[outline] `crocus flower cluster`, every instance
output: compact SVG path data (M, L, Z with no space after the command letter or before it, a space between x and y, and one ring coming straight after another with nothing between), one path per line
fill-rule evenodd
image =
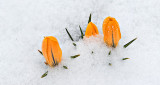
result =
M103 33L104 35L104 39L103 37L105 44L106 42L107 46L111 47L115 47L119 44L118 43L121 38L121 34L119 25L115 18L108 16L110 17L108 17L105 19L104 19L102 27ZM87 27L86 29L85 36L87 37L94 36L98 34L99 34L98 29L94 23L90 22Z
M47 64L52 67L53 67L59 63L61 62L62 55L62 51L56 38L52 36L47 36L49 37L45 37L42 43L42 51L44 58L45 56L46 64ZM107 46L111 47L115 47L117 46L120 39L121 39L121 35L119 25L115 18L111 17L106 17L108 18L104 19L102 27L103 32L104 36L104 38L103 38L105 43L106 43ZM89 38L91 36L95 36L99 34L97 26L92 22L89 22L86 29L85 36L85 37Z

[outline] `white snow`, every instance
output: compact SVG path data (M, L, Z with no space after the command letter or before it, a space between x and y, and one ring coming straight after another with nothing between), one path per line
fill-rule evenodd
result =
M160 43L160 4L160 0L0 0L0 68L0 85L160 85L160 57L159 53ZM44 36L53 36L57 38L59 42L61 48L63 52L62 62L58 66L54 68L44 65L45 59L37 50L41 48L42 41ZM109 48L104 44L103 39L102 24L104 19L109 16L115 17L119 23L121 30L122 37L117 48ZM96 37L85 38L78 41L80 35L79 26L80 24L84 33L88 22L88 18L90 13L92 13L92 21L98 28L100 34ZM66 26L71 34L75 41L78 47L74 47L72 44L73 43L68 36L65 30ZM136 37L139 38L124 50L123 45L130 41ZM81 55L73 60L69 57L77 54ZM41 76L44 72L48 71L48 75L42 79ZM108 56L108 51L112 50L111 56ZM122 58L131 58L127 60L123 61L122 62ZM63 65L67 66L69 68L64 70ZM112 66L109 66L108 63L112 63ZM94 52L92 55L92 51Z

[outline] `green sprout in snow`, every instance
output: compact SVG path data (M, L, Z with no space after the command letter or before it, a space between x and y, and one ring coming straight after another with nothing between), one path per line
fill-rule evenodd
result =
M91 12L89 18L88 23L91 22Z
M124 48L128 47L131 43L135 41L137 38L136 38L132 40L131 41L124 45Z
M39 53L43 55L42 51L38 50Z
M124 58L121 60L126 60L130 58Z
M67 33L72 41L74 41L72 37L67 29L68 28L65 28Z
M79 54L77 55L71 56L71 58L76 58L81 55Z
M48 71L47 71L40 77L42 78L48 75Z
M64 69L68 69L68 67L67 66L63 66Z

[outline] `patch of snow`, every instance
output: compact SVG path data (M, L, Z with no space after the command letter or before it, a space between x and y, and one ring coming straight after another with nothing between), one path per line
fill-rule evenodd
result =
M160 45L160 28L159 30L160 25L158 21L160 20L160 5L159 7L160 1L158 0L24 0L0 0L0 40L1 38L0 45L0 85L45 85L113 85L159 85L160 76L160 67L159 69L160 61L159 51ZM44 65L45 59L37 50L41 48L42 41L44 36L53 36L57 38L63 53L62 61L59 65L54 68ZM103 37L102 26L103 20L109 16L116 18L120 26L122 37L117 48L108 48L103 41ZM85 38L79 40L80 35L79 24L82 28L82 31L85 32L86 27L88 23L88 18L90 13L92 13L92 21L98 28L100 34L96 37ZM74 47L72 43L65 30L66 27L74 39L78 47ZM139 38L124 50L123 45L130 41L136 37ZM77 54L81 55L73 60L69 57ZM48 75L42 79L41 75L47 71L48 69ZM131 58L129 59L122 62L122 58ZM67 66L69 68L64 70L63 65ZM107 55L111 49L111 55L109 56ZM112 66L107 65L111 62Z

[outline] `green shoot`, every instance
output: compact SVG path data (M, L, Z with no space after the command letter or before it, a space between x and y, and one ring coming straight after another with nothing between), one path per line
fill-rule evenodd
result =
M47 70L41 77L42 78L46 76L47 76L48 72Z
M79 24L79 26L81 34L81 38L83 39L83 35L84 36L81 28Z
M121 60L126 60L130 58L124 58Z
M77 55L71 56L71 58L76 58L81 55L79 54Z
M67 66L63 66L64 69L68 69L68 67Z
M112 66L112 64L110 63L107 65Z
M72 37L68 31L67 28L65 28L67 33L72 41L74 41Z
M91 12L89 18L88 23L91 22Z
M111 49L108 54L109 55L111 55Z
M74 43L73 44L76 48L76 44Z
M39 53L43 55L42 51L38 50Z
M131 41L124 45L124 48L128 47L131 43L135 41L137 38L136 38L132 40Z
M94 53L92 50L92 55Z

